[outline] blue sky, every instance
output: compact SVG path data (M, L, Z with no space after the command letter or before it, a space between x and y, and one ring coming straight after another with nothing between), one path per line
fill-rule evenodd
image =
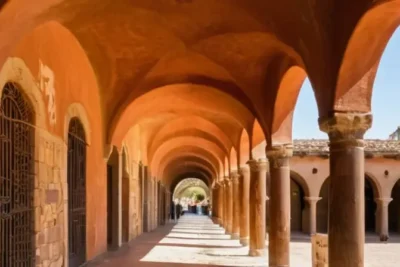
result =
M372 104L373 124L371 129L366 133L365 138L372 139L387 139L390 134L400 125L400 29L399 27L390 40L382 57L374 84L374 89L372 99ZM317 121L318 115L317 106L311 86L308 80L306 80L300 92L294 116L293 135L293 139L327 138L327 135L319 130Z

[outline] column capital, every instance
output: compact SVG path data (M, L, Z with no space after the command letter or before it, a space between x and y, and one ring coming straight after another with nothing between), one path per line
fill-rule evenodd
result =
M223 181L226 186L230 186L231 182L232 182L229 176L225 176Z
M250 160L246 163L248 164L251 171L257 172L262 171L266 171L268 166L268 163L267 159L261 159L257 160L251 159L253 160Z
M352 146L358 146L363 147L364 145L362 140L365 133L372 125L372 115L369 113L339 113L335 112L332 116L320 118L318 121L320 130L327 133L331 142L346 144Z
M323 198L321 197L309 196L311 197L304 197L304 200L308 202L309 204L316 203Z
M236 171L232 171L231 174L231 179L233 183L239 183L239 173Z
M241 165L239 169L239 174L241 175L248 174L250 172L250 168L248 164L244 164L246 165Z
M270 147L267 147L266 152L266 154L271 163L271 168L279 168L287 166L289 166L289 162L288 160L293 154L293 145L291 144L285 144L281 145L278 145Z
M393 199L394 198L376 198L374 199L377 204L380 204L384 206L388 206L389 204Z

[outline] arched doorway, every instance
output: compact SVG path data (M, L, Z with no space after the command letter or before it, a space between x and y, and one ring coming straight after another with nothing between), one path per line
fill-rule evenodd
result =
M329 194L330 178L328 177L324 182L322 186L320 191L320 195L321 199L317 202L317 232L322 233L326 233L328 232L328 228L329 200Z
M82 265L86 260L86 141L85 132L82 124L78 118L75 117L71 119L69 124L68 137L68 154L67 171L68 193L68 231L69 237L68 241L69 249L69 266L74 267Z
M303 212L305 208L304 197L304 192L301 186L292 178L291 179L290 183L291 197L291 230L294 232L299 232L303 231Z
M397 181L392 190L391 194L391 198L393 199L389 204L389 231L395 233L400 233L400 180L398 181Z
M366 174L365 179L365 231L368 232L375 232L376 228L376 219L375 215L377 206L375 201L376 195L375 188L373 182L370 177L369 178Z
M34 123L34 112L32 106L26 99L16 83L7 83L3 89L1 98L0 129L0 235L0 267L11 267L24 266L28 267L35 266L34 239L34 217L33 212L34 178L34 129L32 126Z

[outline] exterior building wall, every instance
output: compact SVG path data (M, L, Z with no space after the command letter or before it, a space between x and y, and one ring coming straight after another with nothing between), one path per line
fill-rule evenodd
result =
M329 175L329 162L328 158L316 156L294 156L291 160L290 164L292 173L292 180L296 181L303 192L305 197L323 197L317 204L317 230L321 232L326 232L327 210L327 188L323 185ZM397 232L400 230L400 224L395 214L400 215L400 210L396 207L400 206L400 192L395 190L392 195L392 191L400 177L400 165L398 160L391 158L387 158L380 156L365 159L365 174L369 182L374 189L374 200L381 198L394 198L389 205L389 222ZM304 232L309 232L310 217L309 216L309 206L305 203L301 204L302 200L297 199L297 192L292 191L296 196L292 196L292 202L295 201L297 203L292 203L292 224L298 225L302 220L302 226L301 230ZM378 222L376 224L376 231L378 231ZM299 210L302 205L303 209ZM374 210L371 211L375 214Z

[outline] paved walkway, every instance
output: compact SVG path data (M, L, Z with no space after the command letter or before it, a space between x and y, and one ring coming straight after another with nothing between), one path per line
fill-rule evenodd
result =
M147 233L142 235L116 252L110 252L104 259L93 262L88 266L111 267L158 267L189 266L193 267L226 266L236 267L243 266L249 267L256 266L265 266L268 261L267 257L247 257L248 247L242 247L237 240L231 240L229 236L224 234L224 229L215 224L206 216L185 215L179 220L178 224L170 224L164 227L161 227L151 233ZM396 243L384 244L374 242L378 237L370 237L365 247L365 254L366 262L365 267L392 267L397 266L400 261L400 238L395 238ZM311 247L308 236L300 235L295 235L291 244L291 266L296 267L311 267Z

